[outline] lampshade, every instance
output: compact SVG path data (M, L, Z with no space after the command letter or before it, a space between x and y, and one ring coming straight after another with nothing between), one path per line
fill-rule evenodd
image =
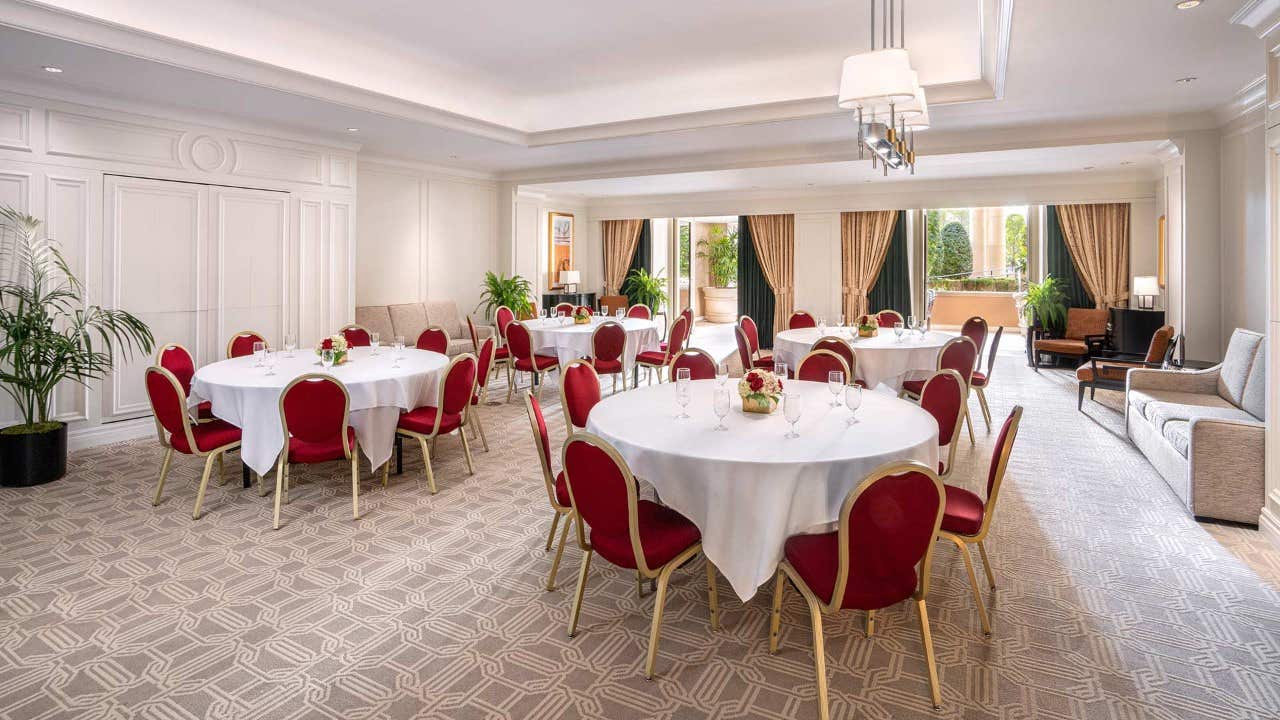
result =
M924 90L919 83L918 78L918 73L912 70L912 77L914 90L914 94L912 98L895 105L895 112L905 118L909 118L927 113L928 108Z
M1135 276L1133 279L1133 294L1136 296L1154 296L1160 294L1157 277L1153 276Z
M908 100L915 96L915 89L907 50L900 48L890 48L849 56L844 60L838 99L839 107L848 109L893 101Z
M904 119L904 123L907 129L918 132L929 129L930 123L930 117L926 106L923 112L909 116Z
M559 272L559 282L566 285L579 284L580 282L580 271L570 270L564 270Z

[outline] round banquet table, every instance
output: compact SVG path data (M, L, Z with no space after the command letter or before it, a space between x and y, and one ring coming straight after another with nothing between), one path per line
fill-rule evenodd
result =
M896 393L912 371L932 371L936 369L938 350L954 336L936 332L927 332L922 336L907 331L899 342L891 329L881 329L878 335L868 338L860 338L854 329L828 327L825 334L839 337L849 342L855 352L857 362L856 377L864 381L869 388L875 388L882 382ZM794 368L809 351L813 343L823 336L816 327L782 331L776 335L773 351L775 358Z
M800 438L784 439L788 426L781 408L769 415L742 413L735 380L730 380L731 410L724 422L729 431L716 431L712 397L717 380L692 381L689 419L680 420L673 382L649 386L605 398L591 410L586 429L613 444L635 475L653 484L663 501L696 524L702 534L704 551L745 602L775 573L787 537L820 529L837 520L844 499L869 473L887 462L911 460L938 467L938 425L931 415L914 404L883 393L864 392L857 424L847 425L848 409L830 407L832 397L825 383L790 381L804 396L804 411L796 427Z
M273 468L285 443L278 404L283 390L295 378L308 373L323 373L333 375L346 386L350 399L349 422L356 432L360 448L375 469L390 458L400 411L436 403L439 377L449 358L439 353L406 348L396 369L393 349L384 347L375 355L370 347L352 348L349 362L326 371L312 348L299 348L291 358L279 352L273 375L267 375L265 367L256 367L257 357L247 356L220 361L197 369L192 381L191 403L210 401L214 416L242 428L242 461L262 476Z
M532 347L536 353L556 355L562 366L576 359L593 355L592 334L597 327L607 321L621 322L626 332L623 359L624 372L630 373L634 365L636 355L642 351L659 349L659 335L657 322L640 318L622 318L597 316L593 315L589 324L575 324L570 321L557 318L528 320L523 322L530 332Z

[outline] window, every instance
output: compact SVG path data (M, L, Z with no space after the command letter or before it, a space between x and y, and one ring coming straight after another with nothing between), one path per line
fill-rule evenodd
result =
M1028 206L1006 206L979 208L938 209L926 210L927 266L928 289L936 291L969 292L1017 292L1026 288L1027 278Z

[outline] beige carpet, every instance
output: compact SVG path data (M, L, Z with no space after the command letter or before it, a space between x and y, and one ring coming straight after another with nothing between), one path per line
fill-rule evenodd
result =
M806 610L795 592L787 594L780 655L767 655L768 591L743 606L721 581L722 630L709 631L701 561L678 573L667 606L656 682L645 682L642 669L652 598L637 598L633 575L594 562L579 635L570 641L564 633L579 553L567 550L556 592L541 589L551 559L542 551L550 518L522 404L483 407L493 452L477 454L477 475L467 477L456 439L442 440L435 468L440 494L427 494L416 455L385 492L373 479L363 484L361 521L350 520L349 484L338 465L299 470L282 530L271 531L270 499L239 488L238 473L210 491L203 520L189 518L199 468L181 459L159 508L148 501L162 453L151 440L75 453L68 478L40 489L0 490L0 717L27 720L59 718L815 718L815 689ZM1280 594L1258 574L1275 579L1278 553L1252 530L1199 524L1190 519L1149 465L1123 441L1122 420L1104 394L1077 414L1073 384L1064 373L1032 373L1014 356L1002 356L990 397L997 416L1019 401L1028 407L990 544L1000 587L989 599L995 636L983 638L957 554L939 544L930 606L945 708L931 710L915 618L906 606L882 612L876 638L863 638L859 613L846 613L825 623L833 716L843 718L1116 718L1195 719L1275 717L1280 704ZM979 423L978 447L960 446L961 482L974 487L986 469L992 438ZM549 403L555 445L563 440L560 408Z

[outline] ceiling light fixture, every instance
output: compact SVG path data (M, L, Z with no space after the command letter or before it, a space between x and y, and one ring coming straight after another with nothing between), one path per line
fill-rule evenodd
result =
M1196 8L1202 4L1202 0L1179 0L1175 5L1176 9L1181 10L1186 10Z
M1182 85L1189 85L1193 83L1199 79L1195 76L1186 76L1176 79L1175 83Z
M359 132L359 128L355 127L348 127L347 126L346 131L350 133L354 133Z
M58 74L63 73L63 69L59 67L50 65L47 65L42 67L43 70L48 73Z
M846 57L843 63L837 104L840 108L854 110L858 133L859 160L870 149L872 166L883 165L883 174L887 177L889 169L909 168L913 176L915 171L914 133L929 126L927 101L917 73L911 68L909 55L905 47L905 0L879 0L882 24L879 29L879 50L877 44L876 0L869 0L871 20L871 42L870 51Z
M1087 171L1091 171L1095 169L1095 166L1089 165L1091 166L1085 166L1084 165L1083 170Z

